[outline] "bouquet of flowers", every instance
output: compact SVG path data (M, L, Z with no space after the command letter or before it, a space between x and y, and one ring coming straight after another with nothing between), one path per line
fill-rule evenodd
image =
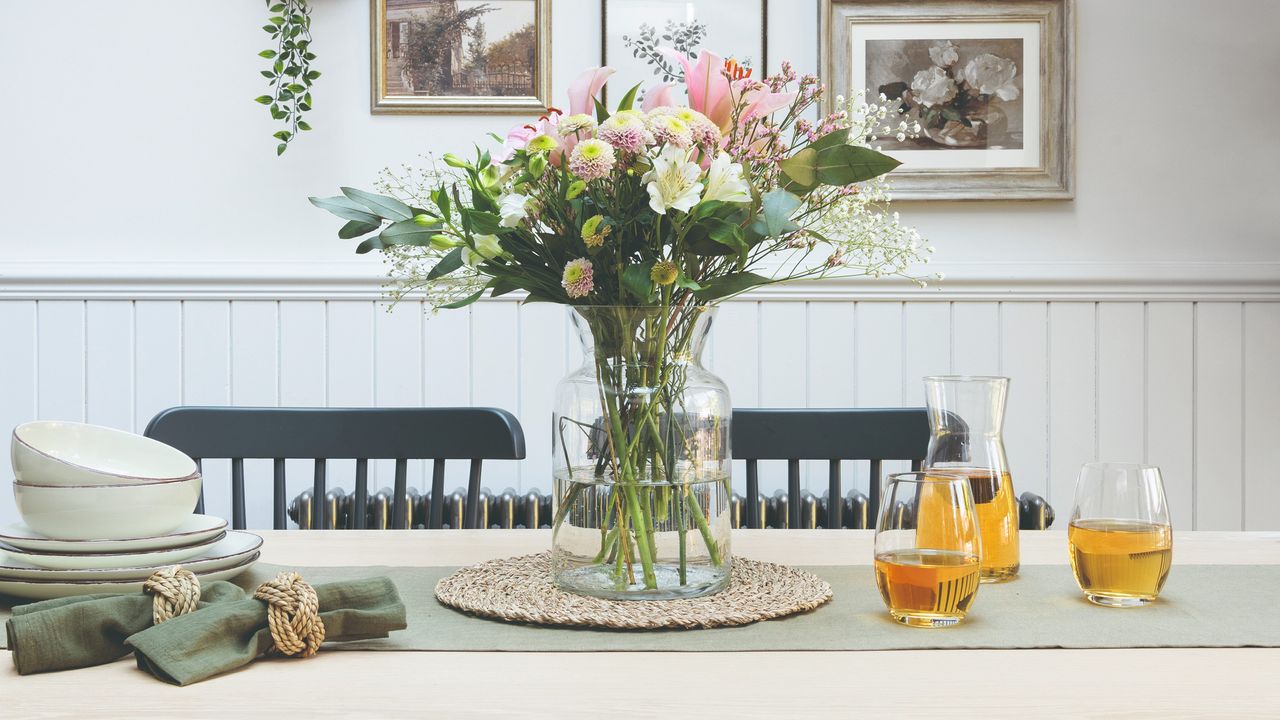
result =
M342 196L311 201L347 221L338 236L361 240L356 252L382 251L390 261L393 297L423 291L434 308L462 308L485 295L525 292L525 301L574 305L588 345L590 400L557 412L556 428L557 530L590 495L598 522L598 548L579 563L600 569L611 592L661 590L663 527L679 532L679 554L670 577L685 585L694 555L728 574L727 533L718 533L715 506L688 486L710 477L727 491L728 401L692 403L690 387L708 305L765 284L837 275L904 276L932 250L888 208L888 185L883 177L899 163L869 146L877 133L896 132L897 112L886 106L840 100L834 114L814 117L825 89L813 75L798 76L789 64L760 81L749 70L704 49L695 59L663 47L682 72L688 100L679 103L672 83L651 87L637 104L638 86L629 89L611 109L597 98L612 69L594 68L582 73L570 88L568 112L556 108L509 131L498 150L477 150L469 159L452 153L426 167L384 171L376 194L344 187ZM684 532L696 530L701 555L687 548Z

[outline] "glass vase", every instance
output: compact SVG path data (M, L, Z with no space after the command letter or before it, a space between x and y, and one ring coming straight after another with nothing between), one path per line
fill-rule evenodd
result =
M725 383L701 365L700 357L715 311L707 307L574 307L573 325L583 346L584 364L559 382L556 393L553 432L554 507L552 572L555 585L570 592L613 599L661 600L709 595L727 586L731 569L729 497L730 493L730 399Z
M1002 435L1003 423L1009 380L1004 377L935 376L924 378L931 435L924 464L925 469L961 474L969 478L982 538L981 582L999 582L1016 577L1020 563L1018 502L1013 487Z

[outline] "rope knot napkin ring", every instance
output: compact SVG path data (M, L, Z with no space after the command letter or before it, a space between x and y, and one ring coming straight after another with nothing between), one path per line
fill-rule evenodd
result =
M275 644L274 649L287 656L299 655L304 658L315 655L325 638L325 627L319 612L316 591L295 572L282 572L273 580L261 584L254 592L254 598L267 602L269 631Z
M144 583L144 591L153 595L153 624L158 625L173 618L196 610L201 596L200 580L190 571L183 568L178 564L154 572Z

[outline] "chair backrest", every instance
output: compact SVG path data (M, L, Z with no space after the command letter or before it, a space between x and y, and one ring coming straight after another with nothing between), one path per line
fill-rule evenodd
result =
M870 460L868 512L873 524L878 511L883 460L911 460L913 470L918 470L926 454L930 435L926 410L922 408L894 408L889 409L734 409L732 419L732 451L735 459L746 459L746 521L748 527L763 528L764 518L760 516L758 469L758 460L779 459L788 460L788 504L789 528L801 527L800 460L829 460L828 527L842 528L841 460Z
M437 529L443 525L444 475L446 460L470 460L465 528L477 527L482 461L488 459L521 459L525 457L524 435L517 418L507 411L493 408L286 408L264 407L176 407L162 411L151 420L143 434L178 448L200 463L205 458L231 459L232 521L235 528L245 527L244 458L274 459L274 528L286 528L285 459L315 459L312 496L315 506L325 509L327 459L356 459L353 517L357 528L365 527L369 459L395 459L394 507L392 511L395 527L405 528L407 460L433 460L432 492L426 526ZM313 527L326 527L323 516ZM203 510L203 492L198 510Z

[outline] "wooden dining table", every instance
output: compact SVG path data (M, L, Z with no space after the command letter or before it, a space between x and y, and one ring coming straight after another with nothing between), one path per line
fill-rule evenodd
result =
M902 717L1280 717L1280 648L1149 648L1145 649L1071 649L748 652L427 652L323 651L311 660L269 659L189 687L168 686L137 670L131 658L93 668L22 677L6 662L0 672L0 718L85 717L175 718L430 717L681 718ZM261 561L290 566L456 566L549 548L549 530L266 532ZM735 555L797 565L869 565L873 540L871 531L738 530L733 537ZM1280 532L1183 532L1175 535L1174 574L1179 564L1280 564ZM1039 531L1022 533L1022 563L1060 565L1068 573L1065 532ZM1257 622L1280 622L1274 614Z

